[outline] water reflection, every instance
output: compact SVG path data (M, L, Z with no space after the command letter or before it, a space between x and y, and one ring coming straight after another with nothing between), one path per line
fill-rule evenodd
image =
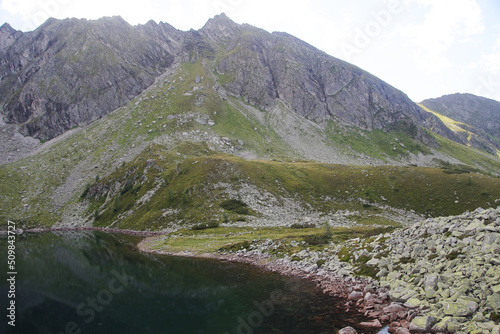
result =
M0 332L25 333L108 333L331 333L336 333L337 329L362 321L352 315L341 314L333 300L322 295L310 282L266 272L249 265L222 262L217 260L170 257L137 252L134 248L137 237L107 234L100 232L65 232L21 236L17 242L17 324L15 332L2 321ZM7 304L7 287L2 281L0 299L2 310ZM0 239L0 252L2 261L6 261L7 244L5 239Z

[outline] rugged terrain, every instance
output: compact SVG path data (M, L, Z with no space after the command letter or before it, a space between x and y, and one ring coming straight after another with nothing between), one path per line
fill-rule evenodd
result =
M337 59L286 33L272 33L217 15L200 30L180 31L163 22L132 26L117 16L94 21L50 19L33 32L21 33L4 24L0 30L0 226L13 219L20 228L46 227L65 228L93 227L170 233L153 240L151 247L170 251L223 252L232 256L267 254L293 268L314 275L325 272L372 277L376 286L389 292L395 306L373 317L397 315L396 319L418 331L498 332L498 224L498 210L475 210L497 206L500 199L500 168L495 103L471 96L416 105L402 92L361 69ZM350 306L368 299L366 291L353 288ZM484 110L489 110L477 125L473 120ZM376 306L366 303L366 311L377 312Z
M190 251L184 240L194 238L185 231L147 239L139 245L142 250L182 255L181 249L188 250L188 256L201 255L208 250L219 253L221 258L252 263L287 274L297 275L317 281L326 293L347 298L346 307L361 309L367 315L380 321L366 322L367 326L382 328L382 324L389 324L394 329L404 327L415 333L499 333L500 295L500 207L496 209L479 209L456 216L425 219L406 228L379 234L358 230L358 236L354 238L353 230L335 229L327 230L328 236L321 234L324 238L311 238L306 229L287 230L270 236L265 229L250 230L230 233L225 245L219 243L214 251L213 246L217 228L197 235ZM368 281L351 278L356 276L371 277ZM228 247L227 243L234 242L238 238L240 242ZM257 231L262 231L262 239L257 237Z
M436 115L456 134L459 139L458 141L466 145L480 149L494 155L498 155L500 151L500 102L470 94L452 94L437 98L425 100L421 102L421 106L428 111Z
M493 188L486 196L473 199L467 196L476 184L489 184L494 188L498 180L489 176L499 175L500 162L491 155L459 144L438 134L452 138L455 134L435 116L422 110L403 93L355 66L342 62L287 34L267 32L248 25L237 25L223 14L212 19L199 31L180 32L167 24L151 22L133 27L117 17L94 21L76 20L50 20L33 32L20 34L7 26L2 28L4 39L1 54L3 93L2 112L7 123L2 123L2 162L16 161L0 167L2 198L0 215L6 219L19 219L30 225L53 225L106 224L123 224L153 205L157 210L149 214L164 214L163 223L143 219L133 228L165 228L171 214L170 224L204 222L220 203L212 192L208 201L200 197L197 188L214 189L225 188L226 196L246 196L255 216L267 221L292 222L308 212L313 218L328 214L318 203L326 203L327 210L345 210L344 202L356 202L355 211L366 201L386 204L383 217L393 217L394 209L430 215L451 214L486 206L499 197ZM308 189L322 183L310 178L333 178L326 171L337 167L295 163L308 161L333 164L374 166L410 164L445 168L439 171L408 166L410 173L429 175L428 190L436 189L441 177L449 182L442 189L453 188L454 198L427 193L406 202L391 201L392 193L380 193L376 187L389 189L400 174L396 169L373 173L386 178L376 181L376 185L353 186L347 183L312 193ZM256 201L270 196L274 195L273 207L291 215L270 214ZM209 172L188 167L197 162L216 165L217 177L208 178ZM302 183L278 191L291 169ZM19 134L39 127L41 132L30 133L36 137L48 139L59 133L65 133L42 144ZM406 178L392 192L409 191L416 183ZM259 183L250 169L260 164L267 167ZM202 217L188 213L196 210L196 205L203 205L206 214ZM81 195L86 191L98 189L104 182L108 183L91 197ZM173 187L176 179L190 178L190 169L196 170L192 178ZM372 168L338 167L354 173ZM96 71L88 71L87 60L94 63ZM46 106L62 106L56 112ZM47 83L55 85L52 90L45 90ZM85 85L89 94L79 95ZM221 180L228 177L230 182L222 186ZM165 202L160 195L174 198ZM277 186L269 189L269 180ZM413 216L402 212L398 217ZM80 126L96 118L90 125ZM277 171L268 166L280 166Z

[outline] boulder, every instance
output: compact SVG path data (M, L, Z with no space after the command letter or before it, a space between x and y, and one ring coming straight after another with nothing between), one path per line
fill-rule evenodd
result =
M442 332L455 332L459 331L462 327L462 326L459 321L459 320L452 317L444 317L444 318L432 327L432 331L437 333Z
M377 266L379 264L380 260L376 258L373 258L366 263L366 264L370 266Z
M383 311L386 313L397 313L402 311L406 311L405 307L400 304L394 303L392 303L392 304L383 308Z
M429 275L426 275L424 279L424 288L426 295L427 298L433 298L436 296L438 283L440 281L439 276L440 275L433 274Z
M399 329L398 327L394 333L395 334L408 334L412 333L407 329L402 327L399 327Z
M344 328L342 328L339 332L338 330L338 334L357 334L357 331L353 328L349 326Z
M362 292L356 291L354 291L350 293L348 297L348 300L354 300L356 301L364 298L364 294Z
M383 327L379 320L377 319L374 320L370 322L362 322L358 325L365 327L376 328L381 328Z
M437 321L437 319L431 316L418 316L420 317L415 317L410 324L409 329L411 333L422 333L429 332L432 327Z
M444 303L443 308L444 313L449 316L456 317L466 317L471 315L477 310L479 306L476 302L464 300L462 299L458 299L457 302L450 302Z
M413 297L409 299L404 303L405 308L414 309L418 308L422 305L422 301L417 298Z
M486 302L487 306L494 310L496 313L500 312L500 293L493 293L493 294L487 297L487 301Z

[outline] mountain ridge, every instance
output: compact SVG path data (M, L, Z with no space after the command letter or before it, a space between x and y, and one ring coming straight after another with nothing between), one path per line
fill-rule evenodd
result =
M484 150L493 155L498 155L500 152L500 102L490 99L473 95L468 93L464 94L457 93L442 96L438 98L428 99L421 102L423 106L440 115L450 118L453 122L448 121L447 126L455 132L458 138L456 141L469 146Z
M51 93L35 91L29 84L40 81L30 79L35 73L21 69L6 69L7 63L24 63L19 51L10 47L0 59L0 69L3 81L12 84L12 89L2 89L3 96L11 96L14 91L22 91L16 99L1 99L7 122L21 124L20 133L44 140L48 140L72 127L86 124L122 105L148 87L159 74L154 70L163 70L172 64L171 56L192 57L191 53L214 56L216 46L210 44L224 42L234 55L238 46L245 48L245 56L258 57L250 60L256 65L257 76L243 71L237 72L235 82L226 84L225 88L235 95L244 95L248 102L266 110L272 107L274 99L278 97L290 104L291 109L310 119L324 119L328 117L337 117L339 121L368 130L375 128L382 129L389 123L406 122L422 126L433 117L423 112L402 92L395 93L394 88L363 70L341 61L286 33L270 33L246 24L240 25L228 18L224 13L209 20L201 29L182 32L167 24L150 21L144 25L131 26L120 17L103 18L95 21L72 19L60 20L50 19L32 33L24 33L20 38L27 40L30 35L41 42L21 42L23 50L29 43L36 52L31 57L36 59L51 57L51 53L60 54L63 50L48 50L58 38L47 40L47 35L53 36L53 25L63 26L64 30L79 29L75 25L87 25L90 32L79 31L98 45L88 42L85 47L102 48L102 44L112 45L112 51L105 47L105 52L110 52L114 59L119 52L118 64L123 67L127 63L138 65L141 70L137 72L130 69L114 74L128 81L139 74L140 80L133 80L136 90L127 85L114 92L114 99L93 97L82 101L82 97L66 92L67 96L44 96ZM341 70L355 74L335 83L331 76L319 74L332 69L304 65L298 78L284 75L277 62L290 61L307 62L312 55L316 61L330 62ZM124 48L140 38L128 38L117 31L127 31L127 35L136 35L149 38L146 52L138 57ZM77 91L88 85L97 86L88 92L110 89L100 83L96 76L90 76L82 82L73 84L73 90ZM284 43L288 49L302 50L291 59L268 48L278 48L280 43ZM229 54L229 60L226 56L216 68L220 72L237 71L230 64L234 59ZM53 75L55 64L46 66L40 64L44 78L61 79ZM102 59L103 64L96 69L97 73L107 72L115 65L107 59ZM353 99L345 95L356 93L363 89L362 99L347 106L345 104ZM15 74L22 75L22 85L4 79ZM287 86L291 78L298 82L305 81L309 86L302 90L300 85ZM84 111L74 112L68 100L77 99L76 105L83 107ZM433 141L417 129L419 139L427 140L429 145ZM246 85L244 81L263 78L265 82L252 82L253 87ZM78 69L78 64L67 60L69 56L61 60ZM332 83L339 87L325 91L324 86L332 87ZM245 36L240 36L242 31L251 35L248 41ZM42 96L41 102L34 99L32 95ZM354 109L358 113L345 112L344 109ZM332 94L341 94L338 99L331 98ZM119 81L110 86L121 86ZM381 103L394 99L394 103ZM403 115L396 117L390 116L398 113ZM158 56L148 59L159 52ZM165 57L171 59L162 62ZM435 125L439 121L431 120ZM350 81L355 81L349 88Z
M121 93L121 106L107 113L95 113L96 120L78 124L78 114L52 113L54 125L61 118L76 127L48 141L24 158L0 166L0 217L49 226L76 226L96 224L99 216L106 217L99 224L120 224L139 214L145 214L137 228L167 228L175 222L164 219L172 209L182 218L182 224L191 224L197 219L213 219L207 214L222 212L207 209L203 216L199 208L217 208L217 197L198 198L197 191L224 188L223 194L234 197L244 191L258 218L266 216L266 210L284 213L293 202L309 211L311 204L319 209L313 214L322 218L322 206L359 211L361 216L372 215L371 208L376 202L385 217L391 220L393 210L403 210L399 217L411 215L410 210L417 210L423 214L438 214L445 203L451 211L489 203L498 198L495 189L474 200L469 199L479 185L490 183L494 187L500 168L500 162L485 153L471 149L440 136L439 130L451 132L437 117L425 112L400 91L359 68L327 55L306 43L287 34L269 32L247 25L238 25L224 17L218 17L199 30L180 31L167 24L152 22L133 27L119 18L109 18L92 22L51 20L44 26L76 24L85 28L70 31L72 37L65 46L60 39L50 44L51 31L39 30L22 39L26 43L39 34L42 43L33 43L42 63L54 61L54 49L66 62L65 70L84 71L92 61L97 61L98 84L103 84L105 94ZM337 186L333 170L340 170L361 180L374 173L378 178L371 188L346 182ZM398 195L401 187L424 187L409 204L402 203ZM93 83L92 73L82 77L72 72L63 80L74 80L72 88ZM137 77L130 79L132 69L141 75L143 86L137 88L141 93L126 95L126 88L133 86ZM94 194L105 188L109 191L99 201L82 195L87 188ZM101 27L116 24L125 28L113 41L109 41L113 31ZM136 47L137 37L147 36L141 42L146 49L128 54L129 46ZM438 198L430 195L434 186L450 190ZM261 206L271 190L275 199L271 208ZM312 185L333 184L331 188L316 193ZM6 124L11 134L19 127L27 127L29 122L21 124ZM415 183L411 177L399 182L399 175L417 175L421 183ZM213 165L217 173L199 174L206 165ZM0 58L6 61L5 54L16 54L14 44ZM122 74L117 83L105 83L116 74ZM409 164L443 168L423 170ZM34 94L37 104L48 96ZM438 185L441 179L451 182L444 188ZM289 222L291 218L275 215L276 219ZM107 51L95 57L87 57L101 50ZM28 80L28 84L37 89L41 86ZM165 69L155 66L164 60ZM31 66L22 63L21 72ZM159 218L162 225L150 225ZM256 166L267 166L257 173ZM152 50L155 54L146 54L144 50Z

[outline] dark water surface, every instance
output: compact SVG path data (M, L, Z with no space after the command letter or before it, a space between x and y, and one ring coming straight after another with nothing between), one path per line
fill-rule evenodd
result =
M324 296L311 282L264 271L251 265L223 262L218 260L174 257L140 253L134 249L138 237L115 235L99 232L60 232L18 236L16 243L16 327L7 326L8 287L5 278L0 281L0 296L1 310L0 333L58 334L171 333L336 333L338 329L365 320L338 311L336 303L343 303ZM7 240L3 236L0 240L1 278L7 274Z

